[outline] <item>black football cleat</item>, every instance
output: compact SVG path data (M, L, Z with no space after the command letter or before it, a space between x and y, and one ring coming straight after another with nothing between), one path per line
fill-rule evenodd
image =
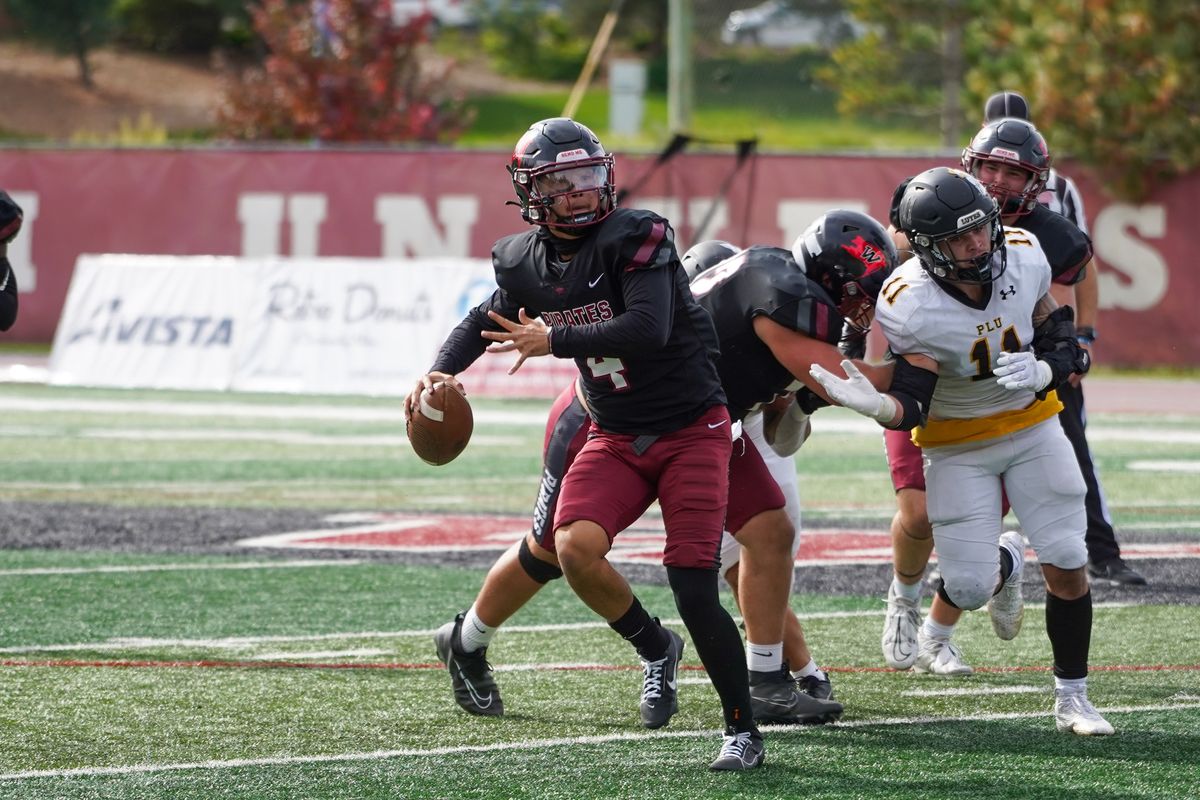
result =
M736 732L732 730L726 730L718 757L710 765L710 771L734 771L754 769L762 765L765 755L765 749L762 737L758 731Z
M459 706L469 713L484 716L502 716L503 705L491 667L486 658L486 647L470 653L461 652L459 644L461 628L465 614L459 613L454 620L443 625L436 632L434 638L437 655L450 673L455 699Z
M818 700L834 700L832 685L828 673L824 679L819 678L815 675L806 676L796 679L796 685L799 691Z
M660 659L653 661L641 660L644 674L643 690L640 705L640 713L643 726L652 729L664 727L678 710L677 693L677 672L684 648L684 642L680 636L668 628L664 628L669 638L669 642L666 654Z
M1147 580L1139 573L1127 565L1119 556L1102 563L1096 564L1089 561L1088 572L1095 579L1106 581L1112 585L1141 586L1147 585Z
M781 670L773 672L749 671L749 681L751 708L755 722L761 723L816 725L830 723L839 719L844 709L841 703L827 699L820 699L802 691L791 677L785 665Z

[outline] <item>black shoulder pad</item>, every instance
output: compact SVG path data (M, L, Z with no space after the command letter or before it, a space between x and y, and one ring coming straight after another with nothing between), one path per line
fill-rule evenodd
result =
M1090 238L1067 218L1038 204L1030 213L1019 218L1017 225L1036 235L1051 267L1053 282L1066 285L1071 285L1083 279L1085 268L1092 258L1093 250Z
M648 210L619 208L602 222L596 233L596 251L603 263L618 263L622 270L643 269L660 266L667 266L680 260L674 242L674 232L669 222L664 218Z
M498 240L492 248L492 260L495 270L505 270L514 268L526 260L535 244L538 232L534 230L530 230L511 235Z

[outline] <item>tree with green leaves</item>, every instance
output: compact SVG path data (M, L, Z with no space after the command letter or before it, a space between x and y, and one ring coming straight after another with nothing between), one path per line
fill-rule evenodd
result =
M89 56L90 52L109 41L113 30L112 19L113 0L6 0L7 11L23 34L56 50L74 57L78 66L80 82L88 89L95 88Z
M425 40L428 17L421 16L402 26L393 22L389 0L317 0L297 4L286 0L264 0L252 9L253 25L268 53L262 66L248 70L229 83L217 118L223 133L236 139L356 142L450 141L459 135L470 119L461 100L446 87L449 68L433 71L421 69L418 47Z
M1200 2L1186 0L1004 0L1005 14L996 24L992 52L970 72L969 86L978 97L1001 88L1019 90L1029 99L1034 122L1046 131L1054 150L1068 152L1093 166L1115 194L1137 201L1161 183L1198 168L1200 158ZM1022 53L1021 59L1005 54Z
M982 101L1000 89L1020 91L1031 101L1034 122L1042 129L1056 154L1068 153L1093 167L1101 180L1120 196L1137 200L1158 182L1200 167L1200 83L1194 79L1200 72L1200 4L1192 0L940 0L847 0L855 17L870 27L865 37L835 49L832 65L819 73L822 80L838 92L841 113L926 121L938 120L943 147L960 147L981 119Z

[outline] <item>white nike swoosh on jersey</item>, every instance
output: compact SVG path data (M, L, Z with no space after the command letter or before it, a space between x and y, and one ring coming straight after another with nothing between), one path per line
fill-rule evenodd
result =
M602 273L591 281L590 280L588 284L590 288L594 288L603 277L603 273Z
M725 421L723 421L713 424L708 424L709 429L715 429L725 424Z

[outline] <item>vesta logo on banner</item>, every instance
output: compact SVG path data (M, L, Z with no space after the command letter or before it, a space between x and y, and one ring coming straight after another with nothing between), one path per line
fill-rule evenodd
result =
M88 322L79 328L68 331L67 342L72 344L90 339L107 344L122 344L133 343L150 346L213 347L230 347L233 338L234 320L228 317L220 318L181 315L159 316L136 312L129 314L122 314L122 298L116 297L100 304L88 315Z

